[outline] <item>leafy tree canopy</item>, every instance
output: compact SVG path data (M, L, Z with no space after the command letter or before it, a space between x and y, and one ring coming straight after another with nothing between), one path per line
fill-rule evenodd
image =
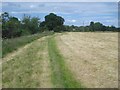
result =
M55 14L54 13L50 13L50 14L45 16L45 20L41 25L45 26L46 24L46 28L47 26L50 31L52 30L56 31L60 31L59 30L55 30L55 28L59 26L59 27L62 26L63 26L65 20L60 16L58 16Z

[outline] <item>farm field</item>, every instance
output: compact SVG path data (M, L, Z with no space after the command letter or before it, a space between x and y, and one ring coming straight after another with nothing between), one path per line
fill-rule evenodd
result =
M4 57L1 64L2 64L2 87L5 88L117 88L118 86L118 33L106 32L67 32L63 33L56 33L53 35L45 36L31 42L26 45L21 47L15 51L10 53Z
M58 45L59 49L64 57L65 57L66 62L72 72L78 81L80 81L87 87L93 88L92 87L96 88L100 87L101 88L105 88L110 87L110 88L119 86L118 85L118 37L117 33L91 33L86 32L88 33L69 33L59 36L57 36Z

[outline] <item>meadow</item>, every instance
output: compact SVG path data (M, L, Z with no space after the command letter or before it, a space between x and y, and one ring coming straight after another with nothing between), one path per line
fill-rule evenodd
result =
M3 88L117 88L118 86L118 33L116 32L63 32L65 33L60 33L39 35L35 35L35 36L34 40L30 38L33 38L34 36L28 36L29 40L25 41L23 38L25 37L14 38L17 40L10 39L9 42L20 42L24 41L24 44L18 46L20 44L15 45L14 43L9 43L8 45L8 41L6 41L7 43L3 45L4 47L3 52L5 52L8 54L4 54L2 65L2 84ZM18 49L12 49L12 51L7 51L6 47L11 48L9 47L16 48Z

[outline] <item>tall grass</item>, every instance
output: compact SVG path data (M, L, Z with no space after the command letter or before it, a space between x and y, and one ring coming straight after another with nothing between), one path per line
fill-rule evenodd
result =
M82 87L80 83L77 82L74 78L72 74L65 64L64 58L63 57L60 53L57 47L57 45L55 41L54 37L52 37L48 39L48 45L49 57L51 62L52 74L52 78L53 86L54 84L56 88L80 88Z
M50 35L54 33L50 32L46 32L44 33L36 34L27 36L17 37L19 38L7 39L3 39L2 42L2 57L3 57L9 53L17 49L22 46L27 45L25 44L30 43L35 40L44 36Z

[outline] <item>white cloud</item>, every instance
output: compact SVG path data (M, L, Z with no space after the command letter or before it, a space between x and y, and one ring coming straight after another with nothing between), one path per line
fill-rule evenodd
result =
M35 13L37 12L31 11L29 11L25 12L27 11L23 11L17 12L13 11L8 13L16 14L20 14L31 13Z
M4 0L1 2L118 2L120 0L56 0L58 1L54 0Z
M25 3L26 2L22 3L4 3L3 6L3 10L13 14L16 15L18 14L20 16L19 14L32 14L36 15L36 12L38 15L38 13L46 15L52 12L58 15L63 17L64 19L65 17L65 23L73 24L80 25L78 24L83 24L83 20L85 23L89 23L89 21L104 21L105 23L110 23L110 21L107 21L105 22L105 20L114 20L114 18L117 18L117 14L118 4L113 2L114 3L104 3L106 2L100 3L96 2L92 3L88 2L84 3L86 2L83 2L79 3L81 2L66 3L62 2L64 3L51 3L43 2L45 3L41 2L42 3L29 2ZM112 21L111 22L112 24Z
M66 22L74 23L78 20L73 19L71 20L66 20Z
M22 19L18 18L19 21L22 21L20 20Z
M101 14L109 13L113 12L116 13L117 11L117 3L115 7L115 3L114 5L110 5L105 3L94 3L96 2L92 3L88 2L84 3L85 2L79 3L34 3L34 2L32 3L28 2L30 3L25 3L21 4L20 2L20 5L21 7L18 7L19 5L11 5L11 6L11 8L9 3L8 5L8 9L9 8L14 11L14 10L18 11L16 12L22 12L20 11L24 12L23 11L27 13L28 12L29 14L29 11L34 12L47 13L51 12L55 12L59 14L77 14L87 16ZM4 5L6 4L7 5L7 3L3 4ZM14 8L16 7L17 8L16 9ZM6 6L2 6L5 7L6 7ZM15 6L15 7L12 7L13 6ZM17 4L19 4L18 2Z
M37 7L34 5L30 5L30 9L31 8Z
M77 21L75 20L71 20L72 23L73 21L73 23Z

